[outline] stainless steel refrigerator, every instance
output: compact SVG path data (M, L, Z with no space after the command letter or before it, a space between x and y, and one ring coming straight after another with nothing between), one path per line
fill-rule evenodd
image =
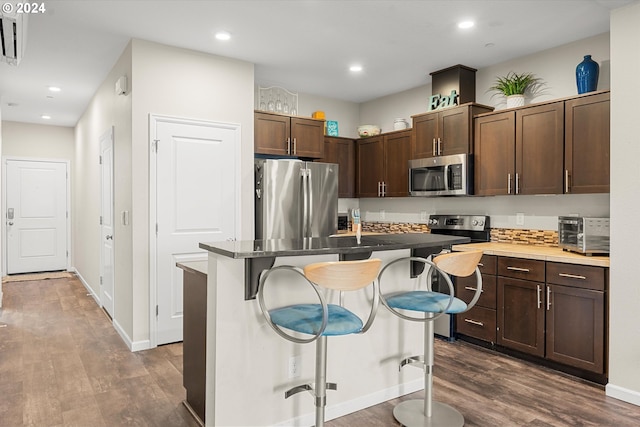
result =
M337 232L338 193L338 164L307 162L298 160L262 159L255 159L254 165L255 179L255 239L292 239L310 237L325 237Z

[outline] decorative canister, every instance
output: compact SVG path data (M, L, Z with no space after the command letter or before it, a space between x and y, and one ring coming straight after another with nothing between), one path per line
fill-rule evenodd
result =
M403 130L408 128L408 124L406 120L402 118L396 118L394 121L394 126L393 124L394 130Z
M576 79L578 94L580 94L595 91L597 87L599 72L599 67L598 63L592 60L590 55L585 55L583 61L576 66Z

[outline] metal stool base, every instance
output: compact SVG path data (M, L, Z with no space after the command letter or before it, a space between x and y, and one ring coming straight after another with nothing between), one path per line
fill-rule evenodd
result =
M394 418L404 426L409 427L460 427L464 426L464 418L461 413L452 407L446 404L438 402L432 402L432 417L426 417L424 410L424 400L407 400L395 406L393 412Z

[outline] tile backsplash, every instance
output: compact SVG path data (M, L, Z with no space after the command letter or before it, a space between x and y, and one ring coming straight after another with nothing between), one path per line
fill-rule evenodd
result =
M556 247L558 246L558 232L553 230L518 229L498 228L492 228L490 231L490 238L492 242L534 245ZM362 222L362 231L370 232L391 233L408 233L429 232L428 225L421 223L404 223L382 222Z

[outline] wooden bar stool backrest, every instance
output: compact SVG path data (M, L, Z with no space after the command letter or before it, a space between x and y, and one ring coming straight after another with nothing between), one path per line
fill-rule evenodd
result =
M366 259L368 260L348 261L322 262L310 264L303 268L305 276L311 281L321 287L334 290L345 291L352 291L360 289L370 284L376 280L380 269L381 263L381 259Z
M438 256L433 259L433 263L441 270L451 275L461 277L467 277L474 273L477 266L484 253L481 251L467 251L463 252L454 252L441 255Z

